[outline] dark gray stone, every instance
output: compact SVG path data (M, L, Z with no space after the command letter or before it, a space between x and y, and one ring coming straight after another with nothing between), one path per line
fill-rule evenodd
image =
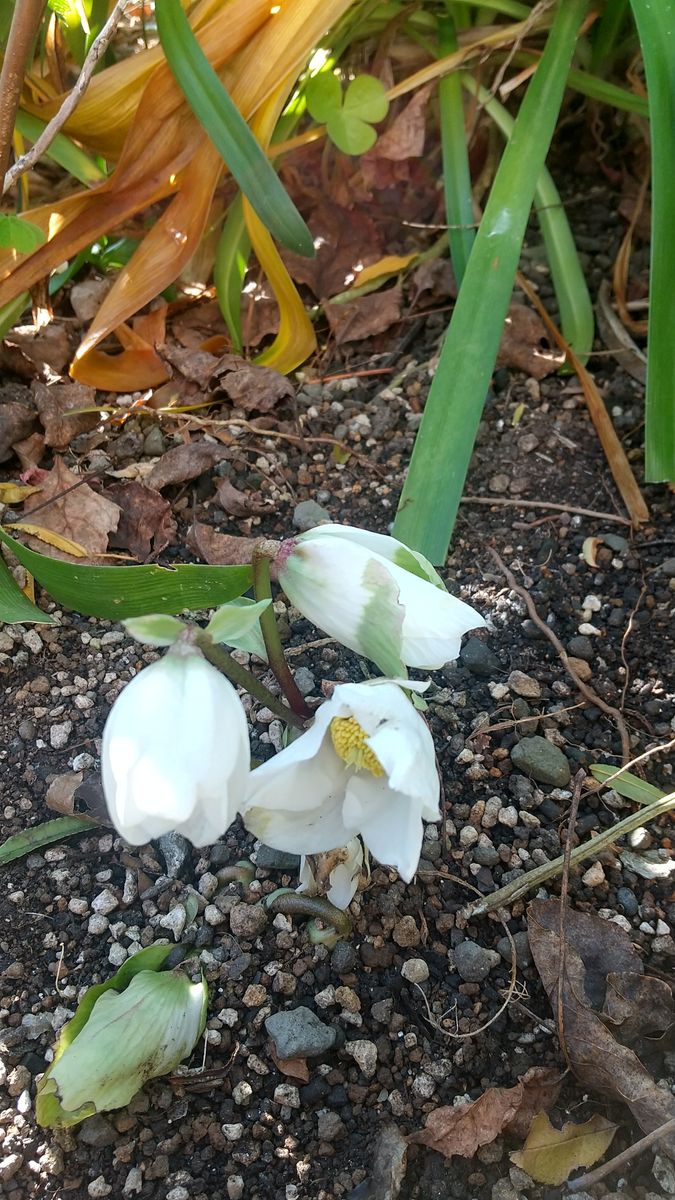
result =
M618 903L627 917L633 917L637 915L639 908L638 900L632 890L626 887L621 887L617 889L616 897Z
M320 505L314 500L310 499L299 503L295 507L292 520L294 527L303 532L313 528L323 523L330 522L331 518L330 514Z
M476 845L472 852L472 856L475 862L482 866L490 868L496 866L500 861L500 856L493 844L484 843Z
M77 1139L91 1147L98 1149L107 1147L118 1141L118 1134L110 1122L100 1114L96 1114L82 1121Z
M595 653L591 639L583 634L572 638L568 644L568 651L571 656L581 659L590 663L593 661Z
M256 865L262 868L272 870L277 870L289 872L297 872L300 864L300 856L277 850L261 843L256 853Z
M517 769L539 782L554 787L566 787L571 777L571 770L568 760L560 749L543 737L537 735L524 738L511 749L511 761Z
M176 831L170 831L157 839L157 844L164 860L168 877L172 879L180 878L191 858L191 846L188 840Z
M519 931L513 935L516 951L516 961L519 968L523 969L531 965L533 961L528 936L526 931ZM497 944L497 949L502 958L511 965L512 957L512 951L510 942L507 937L502 937Z
M462 665L467 668L475 675L488 678L494 678L501 670L499 662L494 653L486 643L477 637L470 637L460 651L459 660Z
M292 1010L278 1012L266 1018L265 1026L274 1043L277 1055L282 1059L298 1057L317 1057L323 1055L333 1047L336 1039L336 1031L323 1023L311 1010L304 1006L300 1006Z
M466 982L482 982L487 976L492 968L500 962L500 955L494 951L470 941L462 941L454 950L455 966L461 978Z
M334 948L332 952L330 962L331 970L338 975L346 974L352 971L356 963L356 952L351 944L345 941L339 941Z

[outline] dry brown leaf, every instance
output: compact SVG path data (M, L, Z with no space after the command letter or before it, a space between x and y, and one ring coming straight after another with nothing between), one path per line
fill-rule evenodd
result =
M424 150L427 118L426 109L430 95L435 85L430 84L417 89L410 100L364 157L369 160L378 159L386 159L396 161L422 157Z
M20 441L28 436L36 423L37 415L35 408L28 396L28 389L17 385L9 385L0 389L0 462L5 462L12 457L14 444ZM21 400L17 397L17 393L22 396Z
M71 347L65 328L55 323L51 323L43 327L25 326L15 327L5 338L0 348L0 366L6 371L10 371L22 378L28 379L49 378L63 373L71 357Z
M35 432L15 443L12 448L17 456L23 472L36 468L43 457L44 451L44 438L41 433Z
M493 1141L506 1130L524 1137L535 1113L553 1106L560 1090L561 1080L559 1072L546 1068L530 1068L513 1088L490 1088L476 1100L462 1107L447 1106L436 1109L428 1115L425 1128L411 1135L409 1141L414 1144L423 1144L439 1152L449 1159L457 1155L471 1159L480 1147Z
M71 815L74 811L75 794L83 779L83 771L71 771L55 776L47 790L45 798L47 807L63 815Z
M565 356L562 351L551 348L546 328L538 315L525 305L514 302L509 306L497 360L497 366L508 366L522 371L538 380L558 370L564 364Z
M553 1127L546 1113L540 1113L535 1117L523 1149L510 1155L512 1162L538 1182L553 1185L559 1185L565 1182L575 1168L592 1166L604 1155L613 1139L617 1126L597 1113L583 1124L566 1123L560 1130Z
M173 447L164 454L153 467L147 477L147 485L159 491L168 486L191 480L199 476L227 457L227 450L215 443L204 441L196 441Z
M221 534L210 525L200 522L196 522L187 530L186 543L189 549L209 565L250 565L253 550L260 539Z
M120 507L120 519L116 530L109 538L110 548L126 548L141 561L145 561L151 553L156 556L175 540L177 526L171 514L171 506L156 490L136 481L114 483L107 488L105 495Z
M261 513L265 511L265 507L257 503L250 494L246 494L235 487L228 478L224 476L219 483L216 490L217 501L220 506L229 516L242 518Z
M376 261L382 254L382 242L376 227L370 217L360 208L346 208L329 200L323 200L311 213L308 219L316 244L316 256L311 259L285 251L283 258L293 278L298 282L309 286L317 298L322 300L346 290L354 280L359 268Z
M564 1049L569 1065L584 1086L613 1096L628 1104L635 1119L646 1134L675 1116L675 1097L658 1086L634 1051L621 1044L603 1022L603 1008L609 999L610 1011L617 1015L618 1000L607 991L608 975L612 976L611 991L621 994L621 1018L632 1037L639 1012L645 1029L659 1027L668 998L662 982L647 977L638 993L631 977L643 974L642 962L628 935L617 926L594 915L569 909L565 911L564 932L565 940L562 1023L564 1034ZM528 935L535 963L557 1018L561 956L559 900L533 901L528 908ZM662 1140L668 1153L675 1158L675 1136L671 1134ZM632 1008L630 995L639 998L639 1011ZM622 1026L613 1025L619 1034Z
M44 441L46 446L64 450L74 437L84 432L88 432L96 427L100 419L100 413L82 413L70 416L68 411L91 407L95 404L95 390L78 383L56 383L51 386L37 380L33 386L33 392L41 423L45 432Z
M40 509L39 518L40 526L77 543L84 548L89 557L95 557L107 551L109 533L117 529L120 513L119 507L103 497L69 471L62 458L57 456L52 469L41 482L40 490L26 500L24 507L25 516L48 500L53 502ZM56 558L65 558L69 561L82 561L39 543L33 548ZM73 491L67 491L75 484L79 484Z
M357 298L347 303L325 303L323 309L337 344L360 340L385 331L400 320L402 303L402 289L400 284L388 289Z
M271 1042L268 1047L270 1056L281 1073L304 1084L308 1083L310 1079L310 1072L305 1058L299 1057L284 1059L279 1058Z
M217 361L211 376L209 385L215 398L226 398L246 412L252 411L265 413L276 407L281 401L294 398L295 391L290 381L280 373L270 368L254 365L234 354L225 354Z
M177 369L185 379L197 384L205 390L217 366L218 360L216 356L198 348L187 348L175 346L166 346L163 351L163 357L169 361L173 367Z
M413 270L410 277L410 303L412 307L418 306L422 303L426 306L438 303L450 298L454 299L457 295L457 286L451 263L448 258L441 258L422 263Z

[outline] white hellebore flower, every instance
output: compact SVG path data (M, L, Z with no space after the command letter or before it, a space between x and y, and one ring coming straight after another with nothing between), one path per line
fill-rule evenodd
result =
M327 872L329 886L326 894L329 901L336 907L343 910L347 909L357 890L364 862L364 852L361 838L357 837L350 840L347 846L320 856L313 861L304 854L301 858L299 873L300 886L295 890L313 896L319 892L319 876L322 875L324 880Z
M192 645L178 640L162 659L139 672L116 699L104 729L102 753L103 786L110 816L118 832L132 845L142 844L175 829L198 847L214 843L234 820L245 794L250 764L250 752L246 717L234 686Z
M331 699L321 706L310 729L251 774L243 818L248 829L272 848L295 853L314 854L345 846L359 833L374 857L384 864L394 865L407 883L412 879L418 864L423 834L422 820L439 821L439 784L432 737L425 723L396 682L375 679L366 683L337 685Z
M348 526L327 523L283 544L275 561L279 583L293 605L325 633L376 663L388 676L403 674L402 666L433 670L458 657L462 634L486 623L481 616L466 603L449 594L430 562L392 537Z

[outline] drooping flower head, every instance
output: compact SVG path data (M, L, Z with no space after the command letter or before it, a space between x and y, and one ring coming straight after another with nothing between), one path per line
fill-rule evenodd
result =
M412 879L419 860L423 831L422 820L439 821L439 783L433 741L426 723L397 684L389 680L374 680L362 683L337 685L331 699L321 706L310 729L250 775L245 809L242 813L246 827L269 846L294 853L314 854L345 846L358 834L378 861L395 866L405 881Z
M143 669L121 692L109 715L103 734L102 761L103 786L110 816L118 832L134 846L176 829L198 847L214 843L232 823L244 799L250 762L247 720L235 688L193 645L178 640L160 660Z
M449 593L430 562L392 537L348 526L327 523L283 544L275 564L279 582L292 604L319 628L349 648L375 662L387 676L404 675L404 667L435 669L458 657L462 634L486 623L474 609Z

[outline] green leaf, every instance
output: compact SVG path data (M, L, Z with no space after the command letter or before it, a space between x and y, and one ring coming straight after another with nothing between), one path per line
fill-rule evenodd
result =
M38 246L43 244L46 240L45 235L39 226L22 218L5 214L0 214L0 247L10 247L22 254L31 252Z
M122 622L127 632L136 640L143 644L159 647L173 645L187 627L183 622L171 616L164 614L148 614L143 616L126 619Z
M31 623L54 624L54 619L31 602L18 586L0 553L0 620L6 623Z
M345 113L359 118L372 124L382 121L387 115L389 108L389 102L384 85L379 79L371 75L360 75L349 82L343 101L343 109Z
M591 764L590 770L594 778L601 783L606 784L622 796L643 805L647 805L664 797L667 794L626 770L616 777L616 768L602 764Z
M259 624L261 614L269 607L271 600L249 601L244 598L243 602L223 605L216 611L206 627L205 631L214 643L222 643L241 648L240 643L249 638Z
M241 354L244 348L241 327L241 292L250 254L251 245L244 218L241 194L239 193L229 208L224 222L215 257L213 275L218 305L229 332L234 352Z
M251 569L246 566L210 567L190 564L170 568L146 565L126 567L98 567L74 564L42 555L27 548L0 527L0 540L11 549L19 561L59 604L87 615L117 620L160 612L174 614L184 611L210 608L241 595L251 587ZM0 605L0 619L6 619Z
M98 827L100 823L93 818L76 816L63 816L30 828L8 838L0 847L0 867L53 843L82 832L90 831Z
M425 554L435 565L445 561L484 404L501 339L527 223L538 180L554 132L580 24L587 10L587 0L565 0L557 6L555 19L543 53L518 112L512 136L502 156L473 246L426 404L395 521L393 536Z
M344 153L350 155L358 155L366 152L376 143L377 135L373 127L357 117L349 114L343 110L331 116L327 123L327 133L335 145Z
M95 160L66 136L60 133L54 138L44 156L57 163L75 179L87 186L91 186L104 181L107 176ZM16 118L16 130L34 144L46 126L46 122L20 108Z
M280 181L272 165L204 54L193 32L179 0L158 0L155 9L158 33L170 68L188 103L254 209L271 234L289 249L308 257L314 257L315 251L311 233Z
M319 123L326 123L342 108L342 89L338 77L331 71L322 71L307 82L305 90L306 103L311 116Z

